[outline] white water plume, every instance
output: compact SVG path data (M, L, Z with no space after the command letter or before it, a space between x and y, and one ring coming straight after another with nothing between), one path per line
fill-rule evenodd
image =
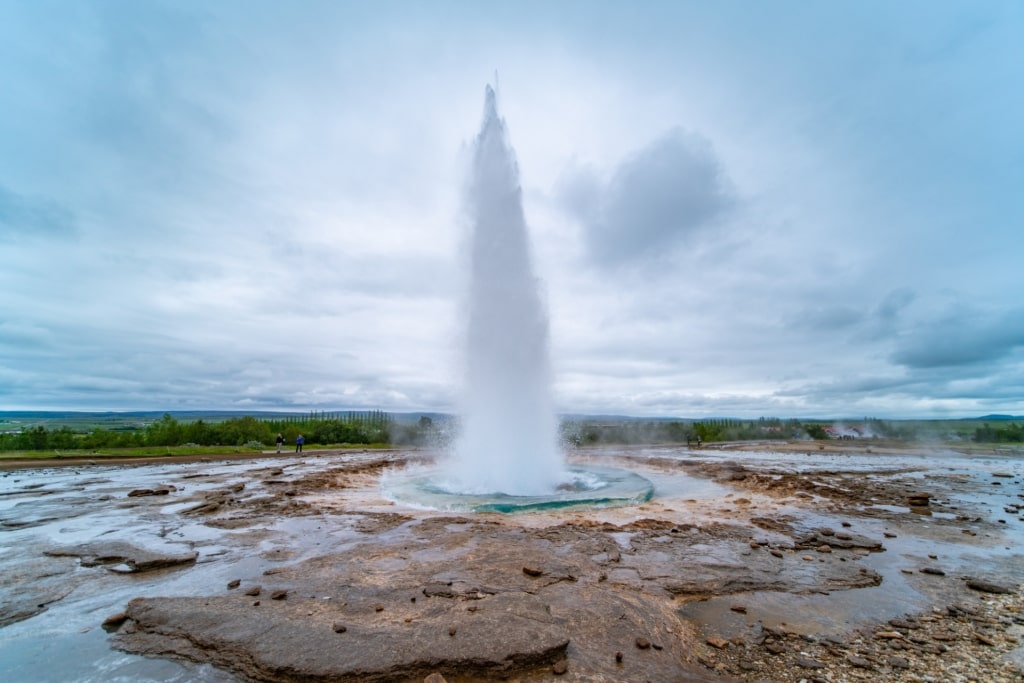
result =
M557 423L552 400L548 321L533 271L516 161L508 141L504 122L498 115L495 92L489 85L486 90L483 122L474 146L467 207L472 226L465 383L462 409L461 434L445 470L445 478L464 493L503 493L511 495L540 495L552 492L566 477L563 455L557 445Z

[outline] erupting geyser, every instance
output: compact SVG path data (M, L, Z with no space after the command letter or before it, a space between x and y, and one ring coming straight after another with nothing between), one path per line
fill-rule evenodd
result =
M500 492L513 495L537 495L551 492L566 479L563 456L557 444L557 426L551 393L547 316L531 266L530 249L514 152L508 144L504 121L498 116L495 92L489 85L486 90L483 122L474 147L467 208L472 227L465 384L462 408L462 432L446 470L447 479L467 494Z
M495 91L486 87L483 123L474 144L467 207L472 226L465 379L460 435L451 455L437 472L384 478L385 494L394 499L438 509L506 512L578 506L606 506L631 504L650 499L653 491L652 483L636 474L616 468L568 466L558 444L557 423L552 398L547 316L533 271L515 156L509 144L503 120L498 115Z

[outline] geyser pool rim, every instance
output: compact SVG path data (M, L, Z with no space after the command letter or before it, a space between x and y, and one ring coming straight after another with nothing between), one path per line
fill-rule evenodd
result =
M574 481L589 480L597 482L588 488L570 490L560 489L544 495L511 495L500 493L463 493L444 490L441 470L408 474L398 473L387 477L382 482L382 492L392 501L419 508L453 512L506 513L549 511L570 508L606 508L636 505L649 501L654 495L654 483L637 473L620 468L578 465L566 466L566 471Z

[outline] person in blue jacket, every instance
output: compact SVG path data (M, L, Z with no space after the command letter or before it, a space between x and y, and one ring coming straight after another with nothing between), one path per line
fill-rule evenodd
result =
M296 439L296 446L295 453L301 453L303 449L304 438L300 433Z

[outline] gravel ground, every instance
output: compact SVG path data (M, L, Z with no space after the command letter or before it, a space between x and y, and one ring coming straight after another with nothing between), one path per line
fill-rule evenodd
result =
M856 630L841 637L829 636L819 638L788 632L785 628L761 629L750 639L735 638L731 641L713 637L707 639L696 659L710 669L748 681L800 682L891 681L913 683L1007 683L1024 681L1024 650L1020 644L1024 634L1024 593L1017 591L1006 595L980 594L976 601L959 603Z

